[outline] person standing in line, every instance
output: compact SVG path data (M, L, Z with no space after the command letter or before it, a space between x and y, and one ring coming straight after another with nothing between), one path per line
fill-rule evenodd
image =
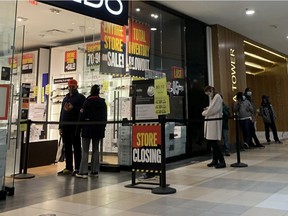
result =
M205 94L210 97L210 101L209 106L205 108L202 114L204 116L207 121L204 122L204 136L207 140L207 144L211 147L213 155L213 159L211 163L207 164L208 167L223 168L227 167L226 166L225 160L221 151L218 145L218 141L222 140L221 139L222 131L222 119L220 120L210 120L208 119L218 118L222 118L222 106L223 100L220 94L216 92L214 87L210 86L206 86L204 90Z
M250 126L249 126L251 133L251 135L249 143L248 143L250 147L254 147L265 148L260 142L256 134L255 123L256 125L256 109L254 103L252 99L252 92L250 88L246 88L244 94L244 95L249 102L250 102L253 108L252 118L250 122ZM254 139L255 145L253 142Z
M276 114L271 103L269 101L269 97L265 95L263 95L262 98L262 102L260 108L260 115L262 118L264 123L265 129L265 136L268 144L270 144L271 140L270 139L270 133L269 128L271 128L275 142L276 143L281 144L281 142L278 137L277 131L275 123L276 118Z
M243 138L244 143L243 146L245 149L249 149L249 144L251 137L250 129L250 125L253 113L253 108L249 100L248 101L241 91L236 94L236 100L233 105L233 109L234 113L238 115L239 121L240 126L242 130Z
M77 122L80 110L85 100L85 96L79 93L77 89L78 87L76 79L69 79L68 82L68 88L69 92L63 100L60 113L59 126L59 135L62 136L62 140L64 145L65 150L66 166L62 171L58 172L58 175L75 175L78 171L80 166L81 158L81 147L80 130L78 130L78 126L76 123L72 125L68 124L63 124L63 122ZM73 156L74 154L74 159L75 171L73 168Z
M228 135L229 125L229 121L230 113L229 108L223 101L223 115L222 132L223 144L224 148L224 152L225 156L230 156L230 145L228 141Z
M88 163L89 147L92 139L92 150L91 167L91 171L90 176L98 176L100 166L99 155L99 141L105 137L105 131L106 123L101 124L97 124L83 125L81 129L82 143L82 156L79 173L75 176L81 178L88 178ZM83 107L80 112L80 121L103 122L107 122L107 107L105 99L99 97L100 89L99 85L93 85L90 90L91 95L87 97L86 101L84 102Z

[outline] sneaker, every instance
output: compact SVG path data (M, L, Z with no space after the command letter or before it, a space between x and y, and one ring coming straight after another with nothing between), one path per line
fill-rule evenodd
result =
M92 174L91 172L89 176L94 177L98 177L98 172L93 172Z
M243 145L244 149L249 149L249 146L245 141Z
M57 175L71 175L72 173L72 171L65 168L65 169L57 173Z
M221 163L220 163L214 166L216 169L226 168L226 164L227 163L223 162Z
M87 179L88 178L88 174L84 174L76 173L75 176L79 178L82 178Z
M72 174L72 176L77 176L75 175L79 173L79 170L75 170Z
M277 144L281 144L283 143L279 140L274 142Z
M213 166L218 165L218 162L212 161L211 163L207 164L207 167L215 167Z

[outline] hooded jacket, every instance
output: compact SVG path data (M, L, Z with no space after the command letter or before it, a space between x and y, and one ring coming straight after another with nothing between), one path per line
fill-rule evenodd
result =
M107 108L106 104L105 99L98 97L100 96L98 96L92 95L88 96L84 103L80 113L80 121L85 121L98 122L96 121L102 122L106 122L107 120ZM105 131L106 123L102 123L104 124L97 124L83 125L82 127L81 136L84 138L92 138L101 139L105 137Z

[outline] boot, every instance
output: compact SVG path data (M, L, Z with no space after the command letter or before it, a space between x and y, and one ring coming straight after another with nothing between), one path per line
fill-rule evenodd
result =
M209 167L212 167L218 165L218 164L219 163L214 160L212 160L212 162L206 165Z
M221 162L213 167L217 168L215 169L226 168L226 164L224 160L223 162Z

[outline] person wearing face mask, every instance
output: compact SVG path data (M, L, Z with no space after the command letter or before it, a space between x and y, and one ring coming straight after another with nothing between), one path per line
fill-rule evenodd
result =
M77 127L77 125L66 125L62 122L77 122L80 111L85 100L85 96L79 93L77 89L78 87L76 79L69 79L68 82L68 88L69 92L63 100L60 113L59 126L59 135L62 136L62 140L64 145L65 151L65 158L66 166L64 170L58 172L58 175L75 175L78 171L80 166L81 158L81 148L80 131ZM74 156L74 163L75 165L73 170L73 154Z
M250 122L250 127L249 125L251 135L249 143L249 147L253 147L266 148L260 142L256 134L255 123L256 125L256 109L254 103L252 99L252 92L250 88L246 88L244 94L244 95L246 98L251 104L253 108L253 112L251 121ZM254 144L253 142L252 140L254 140Z
M204 121L204 136L207 141L207 144L211 147L213 155L213 159L211 163L207 164L208 167L223 168L227 167L222 153L218 145L218 141L220 141L222 136L222 119L220 120L208 120L211 119L218 118L222 118L222 109L223 100L220 94L216 92L214 87L210 86L206 86L204 90L205 94L210 97L210 101L209 106L205 108L202 114L208 121Z
M238 92L236 95L236 100L233 105L233 109L234 113L238 115L239 121L240 126L242 130L243 140L244 142L243 147L247 149L249 148L249 143L251 139L250 124L253 114L253 107L250 102L250 101L246 99L245 95L241 92Z
M281 142L278 137L275 122L276 118L276 114L271 103L269 101L269 97L265 95L263 95L262 98L262 102L260 108L260 116L262 117L265 128L265 136L268 144L270 144L271 140L270 139L270 132L269 128L271 128L275 142L275 143L280 144L281 144Z

